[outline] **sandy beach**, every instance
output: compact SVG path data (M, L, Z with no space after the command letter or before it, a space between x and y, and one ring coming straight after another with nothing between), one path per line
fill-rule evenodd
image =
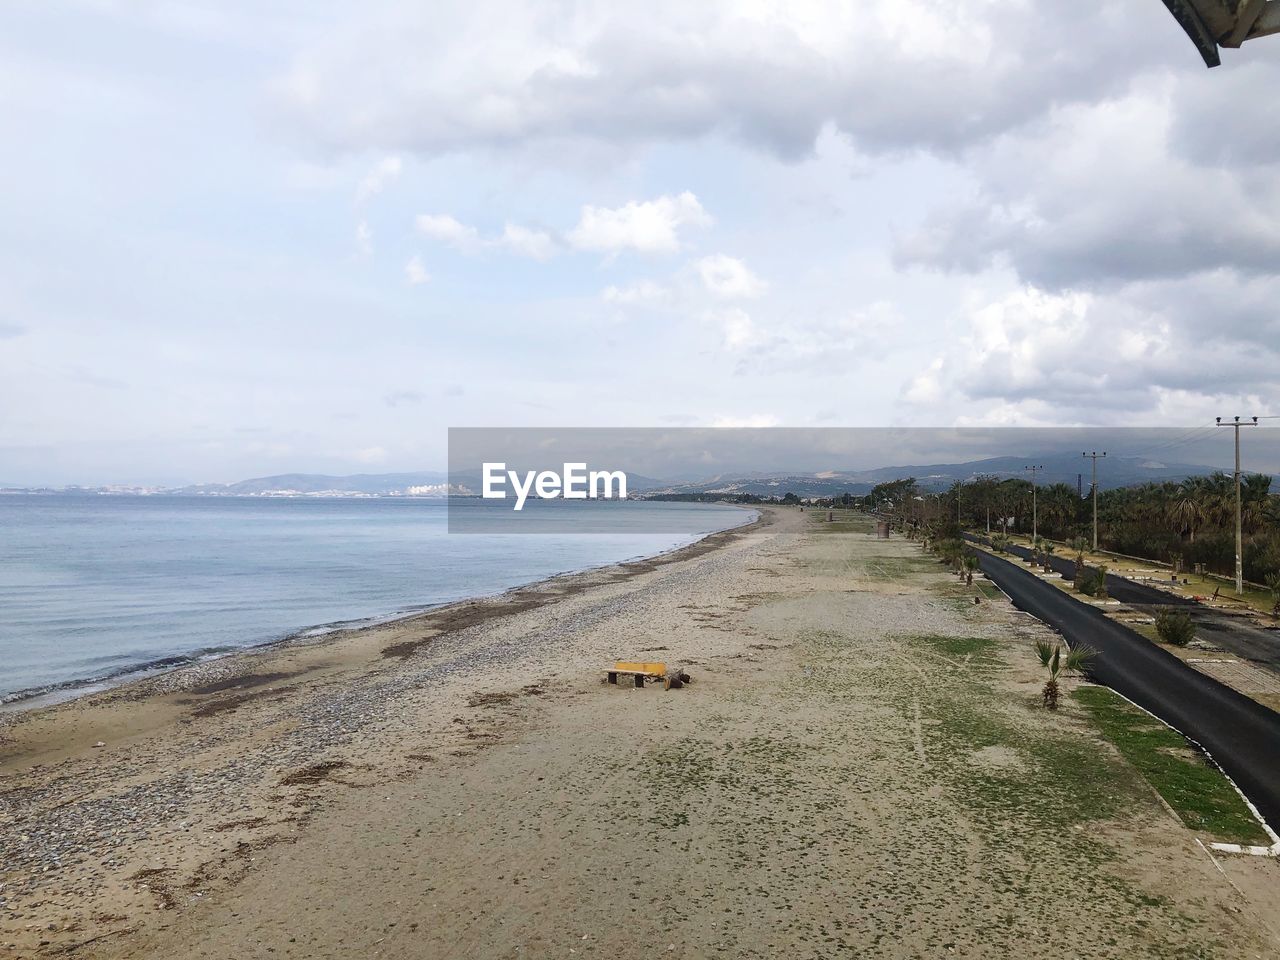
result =
M822 525L812 512L767 508L760 522L660 558L577 574L406 620L201 664L72 702L0 718L0 953L20 957L573 957L1262 957L1280 954L1280 865L1274 860L1211 855L1068 697L1055 715L1038 707L1041 672L1031 645L1049 630L1000 599L982 603L913 543L875 540L862 524ZM606 685L603 669L617 657L683 663L695 681L682 691Z

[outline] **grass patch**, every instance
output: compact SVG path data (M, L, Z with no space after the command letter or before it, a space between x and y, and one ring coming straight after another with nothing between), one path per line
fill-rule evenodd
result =
M887 556L869 557L862 562L865 564L863 572L867 579L881 581L906 581L916 574L946 572L946 568L939 564L937 560L918 556Z
M927 645L952 658L972 658L980 660L992 660L994 650L997 644L995 640L983 637L962 637L939 635L918 635L910 638L917 643Z
M1158 792L1189 828L1207 835L1215 840L1245 844L1269 844L1269 839L1240 796L1223 774L1181 735L1104 687L1079 687L1071 696L1082 704L1103 733Z
M976 590L985 600L990 601L1001 599L1003 595L1002 591L993 583L985 580L975 579L973 586Z
M875 529L874 521L866 515L844 510L835 510L831 521L827 520L828 510L812 509L807 514L810 527L817 533L857 533L870 535Z

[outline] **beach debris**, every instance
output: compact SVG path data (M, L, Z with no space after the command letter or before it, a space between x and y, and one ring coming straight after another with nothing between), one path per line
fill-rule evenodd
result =
M692 678L681 668L679 667L672 670L668 670L664 678L664 689L668 690L681 688L686 684L691 682Z
M93 744L93 748L103 748L107 745L105 742L100 740Z

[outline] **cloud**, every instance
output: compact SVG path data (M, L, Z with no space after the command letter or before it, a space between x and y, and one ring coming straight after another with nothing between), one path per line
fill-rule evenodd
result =
M357 186L356 197L357 204L363 204L383 190L385 186L397 178L402 170L402 160L397 156L387 156L373 166Z
M452 216L445 214L421 214L415 219L416 227L420 233L442 242L465 254L475 254L490 249L506 249L518 255L541 261L550 260L556 253L559 245L549 233L507 222L501 235L489 238L483 237L476 228L462 223Z
M705 257L695 262L694 266L707 290L715 296L724 299L748 299L757 297L767 290L767 284L751 272L741 260L721 254Z
M14 339L22 336L29 332L26 327L16 324L4 322L0 322L0 340L9 339Z
M414 254L406 264L404 269L406 282L411 285L420 285L426 283L430 280L430 276L427 272L419 256Z
M1181 82L1164 81L1149 83L1124 98L1058 110L1035 129L974 152L967 165L980 182L973 198L932 214L897 245L897 264L972 273L1005 264L1025 281L1046 288L1099 288L1133 281L1177 277L1229 267L1245 273L1275 273L1280 254L1280 149L1261 168L1196 164L1170 139L1179 114Z
M352 150L410 150L426 155L483 148L506 151L527 144L587 141L615 147L723 135L790 159L805 155L827 125L852 138L863 151L889 153L919 148L952 153L1021 125L1054 105L1093 101L1122 92L1133 74L1160 65L1196 66L1195 54L1165 10L1102 0L957 0L873 0L841 6L815 0L754 4L717 0L693 4L668 0L637 6L597 0L560 7L508 0L484 0L460 6L419 8L386 0L372 0L294 56L276 84L277 101L290 119L323 146Z
M545 261L551 259L557 251L557 244L550 234L507 222L504 227L503 235L496 243L520 255L539 261Z
M1175 311L1155 305L1179 300L1178 292L1167 288L1149 302L1131 293L1057 293L1026 286L998 299L966 310L956 336L944 345L943 354L904 387L904 400L923 406L958 408L977 418L975 422L1055 422L1083 422L1108 423L1146 416L1156 419L1176 396L1179 411L1196 409L1198 419L1214 415L1214 402L1226 397L1266 397L1280 389L1280 353L1266 342L1280 343L1278 337L1260 338L1207 336L1205 327L1181 322ZM1179 286L1192 289L1197 281L1185 280Z
M365 464L377 464L385 462L388 457L388 451L384 448L380 446L373 446L356 451L353 456L356 461Z
M371 229L366 221L361 220L356 226L355 237L358 253L363 257L368 257L372 256L373 248L372 244L373 234Z
M687 191L675 196L662 196L652 201L631 201L618 208L584 206L578 223L568 235L567 240L575 249L611 253L629 250L645 253L668 253L680 250L679 228L687 226L710 226L712 220L693 193Z
M444 243L464 253L474 252L483 246L478 233L475 228L463 224L448 214L419 214L415 220L415 226L420 233Z
M475 227L464 224L449 214L420 214L415 221L418 232L447 244L464 253L473 254L489 249L506 249L518 255L541 261L550 260L563 246L574 250L614 254L628 250L644 253L674 252L681 248L678 232L684 226L709 226L713 221L692 193L685 192L675 196L662 196L650 201L631 201L618 208L584 206L577 224L562 240L546 231L506 222L501 235L485 237Z

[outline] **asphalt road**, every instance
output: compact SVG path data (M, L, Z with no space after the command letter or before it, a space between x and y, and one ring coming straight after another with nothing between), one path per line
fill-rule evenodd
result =
M1280 827L1280 715L1188 666L1092 606L1080 602L1012 562L979 551L980 568L1011 597L1015 605L1057 629L1072 646L1087 645L1098 651L1088 670L1092 677L1148 710L1204 747L1245 793L1272 827Z
M1124 603L1155 605L1182 605L1196 606L1195 601L1109 573L1106 579L1108 595ZM1050 560L1050 565L1054 572L1060 573L1069 580L1074 579L1075 569L1075 561L1059 556L1052 556ZM1025 559L1030 559L1032 551L1028 548L1018 546L1010 546L1009 551ZM975 542L985 542L984 538L966 533L965 538Z
M1239 657L1280 672L1280 632L1263 629L1244 622L1238 618L1202 605L1193 600L1112 574L1107 575L1107 587L1109 596L1124 603L1140 607L1177 606L1191 614L1200 638ZM1069 580L1074 579L1075 561L1055 555L1050 561L1051 568ZM1011 546L1009 551L1025 559L1031 556L1030 548ZM966 539L976 542L986 542L984 537L966 534Z

